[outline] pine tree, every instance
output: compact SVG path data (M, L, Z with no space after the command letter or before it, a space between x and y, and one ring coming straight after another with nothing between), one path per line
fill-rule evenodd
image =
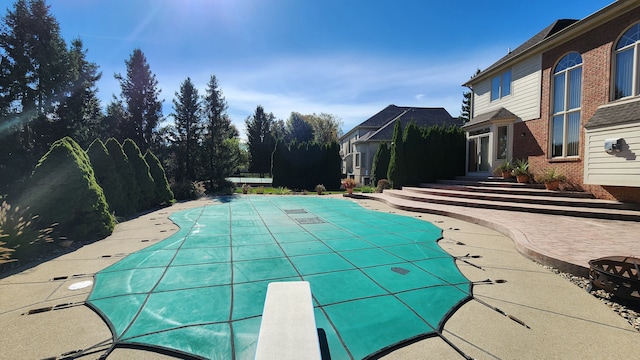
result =
M144 159L149 166L151 176L152 176L155 186L154 197L151 205L170 205L174 199L174 195L171 190L163 168L158 158L148 149L144 156Z
M35 168L19 204L29 208L32 213L39 216L40 224L48 224L57 223L56 232L70 240L77 241L89 241L102 238L111 234L116 222L109 212L109 208L102 189L97 183L88 156L73 139L66 137L55 142L50 149L40 160Z
M149 170L149 166L144 159L138 146L132 139L126 139L122 145L123 150L126 155L133 170L140 193L140 197L138 201L138 210L146 210L150 208L155 195L155 184Z
M133 52L129 59L125 61L127 69L126 78L119 74L115 74L115 78L120 82L121 92L121 96L124 102L129 117L123 125L123 137L132 139L143 151L156 146L155 130L162 119L162 104L159 98L160 92L155 74L151 72L150 67L145 56L141 50L137 47Z

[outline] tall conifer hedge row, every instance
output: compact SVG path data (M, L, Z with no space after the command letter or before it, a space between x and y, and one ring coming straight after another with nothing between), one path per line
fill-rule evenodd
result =
M134 214L139 208L140 190L137 183L134 171L130 163L119 142L114 138L109 138L105 144L109 154L113 160L114 163L121 182L125 198L125 205L122 210L123 211L122 215L126 217Z
M155 184L149 170L149 166L144 159L140 150L136 143L130 139L126 139L121 146L129 161L134 172L136 181L140 191L140 196L138 202L138 206L137 210L146 210L150 208L155 195Z
M158 158L149 150L147 150L144 156L144 160L148 163L149 170L154 182L154 195L152 205L169 205L174 199L174 195L170 188L165 172Z
M287 187L293 189L300 189L313 190L317 184L322 184L328 189L338 189L340 186L341 168L341 159L339 153L339 145L336 143L322 144L305 142L301 143L292 143L288 145L279 142L273 155L273 187Z
M40 159L27 183L19 204L24 207L29 207L31 213L38 216L39 223L47 226L53 223L58 224L55 228L57 237L77 241L90 241L102 238L111 234L115 226L115 220L109 211L108 205L102 189L97 182L87 154L71 137L66 137L54 142L48 152Z
M110 208L110 210L119 216L123 216L127 214L127 206L122 185L121 180L113 160L109 154L104 144L100 139L96 139L88 148L87 153L94 171L97 182L102 188Z

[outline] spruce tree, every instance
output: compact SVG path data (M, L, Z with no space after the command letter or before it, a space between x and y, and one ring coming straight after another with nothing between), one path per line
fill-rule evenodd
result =
M113 160L122 185L125 196L125 201L121 215L126 216L132 216L139 208L139 203L141 196L139 187L137 183L136 176L127 156L124 152L119 142L114 138L109 138L105 144L109 154Z
M175 179L178 183L185 180L190 181L197 181L196 173L198 154L202 140L203 123L202 118L203 113L201 101L197 89L188 77L180 86L179 92L175 92L175 97L173 101L174 113L170 115L174 118L174 125L171 132L171 142L175 149L176 159ZM203 172L197 171L200 175Z
M174 199L174 195L172 192L164 170L158 158L148 149L144 156L145 160L149 166L150 172L154 182L155 187L154 196L152 203L152 206L159 205L171 205L171 203Z
M123 150L126 155L133 170L140 192L140 197L138 203L138 210L146 210L151 208L152 202L155 196L155 184L149 170L149 166L144 159L139 148L132 139L126 139L122 145Z
M109 154L104 144L99 138L92 142L87 151L97 182L102 188L111 211L120 216L128 212L121 180L113 160Z
M271 157L275 147L275 139L272 133L272 127L275 121L272 113L267 114L262 106L257 106L254 114L245 120L247 136L247 144L249 151L249 171L262 174L271 172Z
M109 212L109 208L102 189L97 183L88 156L73 139L66 137L54 142L47 153L40 159L27 183L26 189L19 203L25 207L29 207L31 213L38 216L41 225L57 223L55 230L59 235L73 241L89 241L102 238L111 234L115 225L115 220Z

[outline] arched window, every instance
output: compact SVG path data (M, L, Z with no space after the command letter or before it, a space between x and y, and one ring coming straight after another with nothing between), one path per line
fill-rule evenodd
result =
M618 99L625 97L638 95L638 47L640 43L640 23L637 23L624 33L618 41L615 48L615 82L613 98Z
M553 80L553 91L552 108L553 114L551 124L551 157L570 157L579 155L579 142L582 77L582 59L579 53L573 52L564 56L558 63L554 69Z

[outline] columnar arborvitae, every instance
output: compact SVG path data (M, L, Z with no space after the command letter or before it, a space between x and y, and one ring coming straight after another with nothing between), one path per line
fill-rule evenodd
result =
M134 141L130 139L126 139L122 145L123 150L129 160L129 162L134 172L137 183L140 190L139 206L139 210L146 210L150 208L153 199L155 195L155 184L149 170L149 166L144 159L139 148Z
M165 172L158 158L148 149L144 156L145 160L149 166L150 173L154 181L155 186L154 197L152 202L152 206L159 205L170 205L174 199L174 195L170 188Z
M374 156L372 168L373 184L377 184L377 180L378 181L382 179L387 179L387 175L389 166L390 156L390 149L387 143L381 143L378 148Z
M429 160L424 148L424 141L419 127L412 120L406 127L404 131L403 139L406 170L406 176L404 184L411 185L417 185L424 180L424 177L429 164Z
M114 138L109 138L105 144L109 154L112 158L119 176L125 196L125 207L122 215L127 216L133 215L138 210L140 193L135 174L131 165L119 142Z
M115 225L115 220L109 212L108 205L102 189L97 183L88 156L73 139L66 137L54 142L48 152L40 159L27 183L26 189L19 203L24 207L29 207L32 214L37 215L41 224L47 224L57 223L56 232L61 237L74 241L89 241L105 237L111 234Z
M392 139L391 154L387 177L394 189L400 189L405 184L406 174L406 168L404 150L402 126L400 121L397 121L394 127L394 131Z
M128 211L121 180L113 160L109 154L104 144L99 138L92 142L87 151L97 181L103 190L111 211L120 216L124 215Z

